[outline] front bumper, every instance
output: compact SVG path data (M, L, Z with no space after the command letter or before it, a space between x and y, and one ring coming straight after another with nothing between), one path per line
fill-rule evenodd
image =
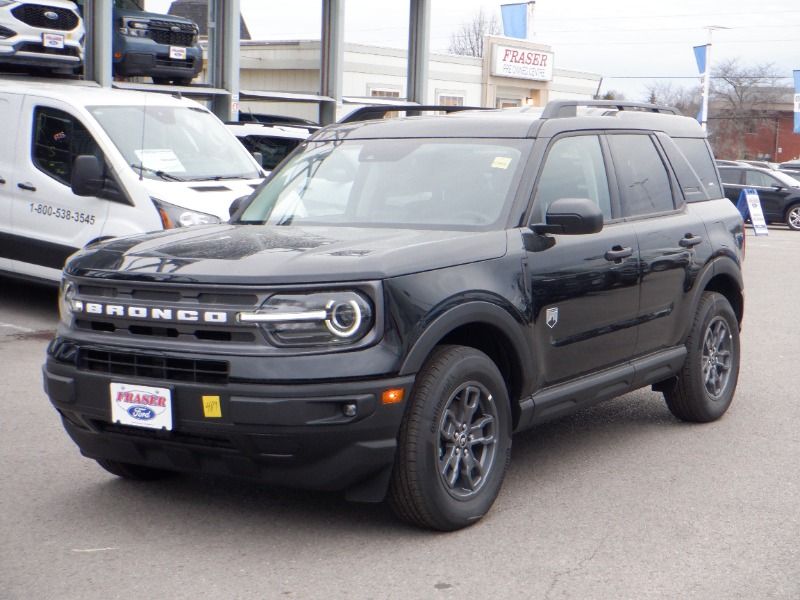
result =
M161 78L194 78L202 68L202 50L198 47L186 47L186 59L170 59L170 46L156 43L152 40L146 39L137 40L126 38L126 43L115 46L113 66L115 74L126 77L135 76L147 76Z
M66 431L88 458L113 460L170 470L242 477L283 486L320 490L348 490L348 496L355 500L378 501L384 496L394 459L396 439L406 403L383 405L380 400L383 389L403 387L406 399L410 397L414 376L304 384L280 384L265 382L196 383L92 372L59 360L50 354L43 369L45 391L60 414ZM112 382L170 388L173 406L173 430L167 431L121 425L111 422L110 386ZM204 417L203 396L220 396L221 417ZM347 416L343 407L356 404L356 415Z
M50 67L55 66L79 67L83 62L83 52L81 46L76 42L65 43L64 49L45 48L41 42L41 37L23 38L16 36L13 44L1 43L5 40L0 40L0 62L28 66Z

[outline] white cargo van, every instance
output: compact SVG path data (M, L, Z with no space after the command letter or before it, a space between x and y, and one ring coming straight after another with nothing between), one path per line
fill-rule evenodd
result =
M65 259L76 250L96 240L151 231L227 220L231 202L250 193L262 181L263 173L257 162L213 114L194 101L162 94L100 88L85 82L55 83L24 78L0 80L0 272L58 282Z

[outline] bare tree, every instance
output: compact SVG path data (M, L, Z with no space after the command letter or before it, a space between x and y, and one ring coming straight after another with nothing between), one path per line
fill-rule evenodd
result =
M699 85L689 87L673 85L673 82L666 81L659 81L647 85L645 89L647 94L646 101L650 103L669 106L677 108L681 113L687 116L694 117L698 114L701 104L701 89Z
M463 22L459 27L451 36L449 48L449 52L453 54L467 56L482 57L484 52L484 36L488 35L492 35L500 33L500 29L496 15L487 15L481 7L473 16L471 20L467 22Z
M746 158L746 135L755 133L760 129L774 122L776 105L786 90L778 85L780 78L774 75L775 67L771 63L753 66L741 66L736 58L720 63L712 73L709 115L709 135L717 155L735 158Z
M594 99L603 100L618 100L623 101L626 99L624 93L613 89L611 89L600 95L596 95Z

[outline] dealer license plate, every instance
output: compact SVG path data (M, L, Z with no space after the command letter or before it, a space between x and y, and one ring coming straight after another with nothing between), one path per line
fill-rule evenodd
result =
M59 34L47 33L43 33L43 46L47 48L64 49L64 35Z
M137 384L115 383L110 383L110 396L112 421L120 424L146 428L172 430L172 411L171 390L167 388L152 387Z
M170 58L173 59L185 60L187 55L187 49L184 47L180 47L170 46Z

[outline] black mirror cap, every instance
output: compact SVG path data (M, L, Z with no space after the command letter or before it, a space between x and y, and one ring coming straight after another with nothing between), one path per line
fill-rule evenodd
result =
M230 204L229 209L229 215L231 218L237 213L244 203L251 195L244 195L246 196L241 196L237 198Z
M558 233L568 235L592 234L601 231L603 227L603 213L595 202L586 198L561 198L552 202L548 208L546 215L546 222L542 224L535 224L530 227L535 233Z
M104 188L104 179L103 170L99 159L93 155L80 155L75 158L73 165L71 181L71 188L74 193L79 196L98 196Z

